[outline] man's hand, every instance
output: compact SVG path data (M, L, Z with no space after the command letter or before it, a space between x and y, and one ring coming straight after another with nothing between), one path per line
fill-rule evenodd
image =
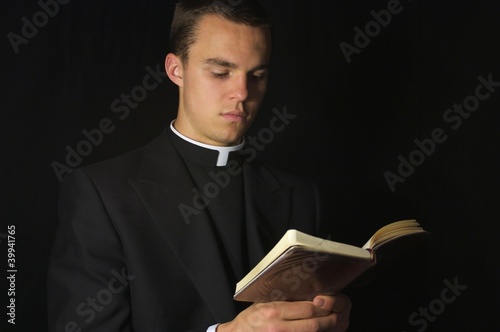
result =
M351 302L347 296L342 294L335 296L328 296L324 295L316 296L313 301L293 302L280 302L260 303L254 304L239 314L233 321L219 325L217 332L244 332L257 331L296 332L312 332L320 331L341 332L346 331L349 325L349 319L351 307Z

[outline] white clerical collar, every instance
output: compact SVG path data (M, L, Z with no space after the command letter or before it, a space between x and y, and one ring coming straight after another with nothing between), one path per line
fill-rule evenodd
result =
M173 120L170 125L171 131L184 140L190 143L198 146L204 148L212 150L219 152L216 166L226 166L228 161L230 152L241 150L245 143L244 138L241 143L237 145L225 147L226 146L217 146L201 143L187 137L182 134L175 129L174 124L175 120Z

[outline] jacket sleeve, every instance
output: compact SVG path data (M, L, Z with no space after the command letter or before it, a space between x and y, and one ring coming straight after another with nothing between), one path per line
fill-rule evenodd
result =
M128 275L120 240L97 190L88 174L82 169L77 169L66 177L61 188L58 211L59 223L49 264L48 279L48 319L49 331L132 331L129 287L135 276Z

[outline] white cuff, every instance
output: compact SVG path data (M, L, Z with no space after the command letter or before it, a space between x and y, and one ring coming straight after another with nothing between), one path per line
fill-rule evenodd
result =
M210 326L207 330L206 332L216 332L217 328L219 324L215 324L215 325Z

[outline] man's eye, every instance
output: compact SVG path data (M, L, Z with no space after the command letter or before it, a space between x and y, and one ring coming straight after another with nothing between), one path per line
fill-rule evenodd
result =
M254 73L256 74L252 74L251 77L252 78L256 80L262 80L266 78L266 73Z
M227 77L230 74L226 73L212 72L211 71L211 75L216 78L220 78L219 79Z

